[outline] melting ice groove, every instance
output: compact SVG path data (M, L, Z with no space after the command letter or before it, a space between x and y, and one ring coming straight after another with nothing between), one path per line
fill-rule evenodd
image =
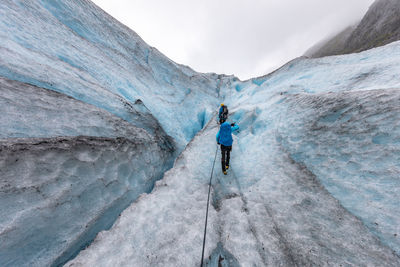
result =
M0 266L198 266L200 261L209 178L218 127L215 120L215 109L222 100L230 107L230 120L238 122L242 130L234 137L231 168L227 176L221 175L218 154L213 184L205 255L207 266L400 266L400 179L400 93L400 42L356 54L315 59L298 58L265 76L243 81L232 76L198 73L185 66L176 64L148 45L136 34L88 1L17 1L5 0L0 3L0 123Z

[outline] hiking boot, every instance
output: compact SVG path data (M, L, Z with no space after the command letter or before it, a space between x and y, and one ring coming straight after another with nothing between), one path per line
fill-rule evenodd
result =
M222 173L225 175L227 175L227 172L225 171Z
M229 168L229 166L226 166L226 170L230 169Z

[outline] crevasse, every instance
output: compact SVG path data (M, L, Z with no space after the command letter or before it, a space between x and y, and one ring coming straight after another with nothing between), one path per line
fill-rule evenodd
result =
M231 76L199 73L173 62L145 43L133 32L88 1L5 1L0 2L0 114L0 248L0 266L58 266L71 259L66 265L105 266L197 266L200 262L208 181L216 148L215 135L218 129L214 114L221 100L230 107L230 120L238 123L242 129L234 138L231 167L227 176L221 176L218 151L213 183L206 248L206 263L210 266L260 266L353 265L396 266L400 265L399 216L399 113L398 104L400 42L356 54L315 59L298 58L265 76L243 81Z

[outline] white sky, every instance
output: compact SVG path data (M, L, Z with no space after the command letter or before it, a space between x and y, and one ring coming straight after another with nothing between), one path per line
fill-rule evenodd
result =
M292 59L301 55L309 48L317 42L360 20L374 0L91 0L96 4L140 35L150 45L155 47L168 57L178 63L187 65L197 71L204 72L212 72L235 75L241 79L246 79L267 74Z

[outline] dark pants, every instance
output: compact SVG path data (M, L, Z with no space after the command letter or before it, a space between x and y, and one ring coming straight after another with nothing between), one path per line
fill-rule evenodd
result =
M221 144L221 152L222 156L221 159L222 171L225 172L226 170L225 166L229 166L230 156L230 151L232 150L232 146L225 146Z

